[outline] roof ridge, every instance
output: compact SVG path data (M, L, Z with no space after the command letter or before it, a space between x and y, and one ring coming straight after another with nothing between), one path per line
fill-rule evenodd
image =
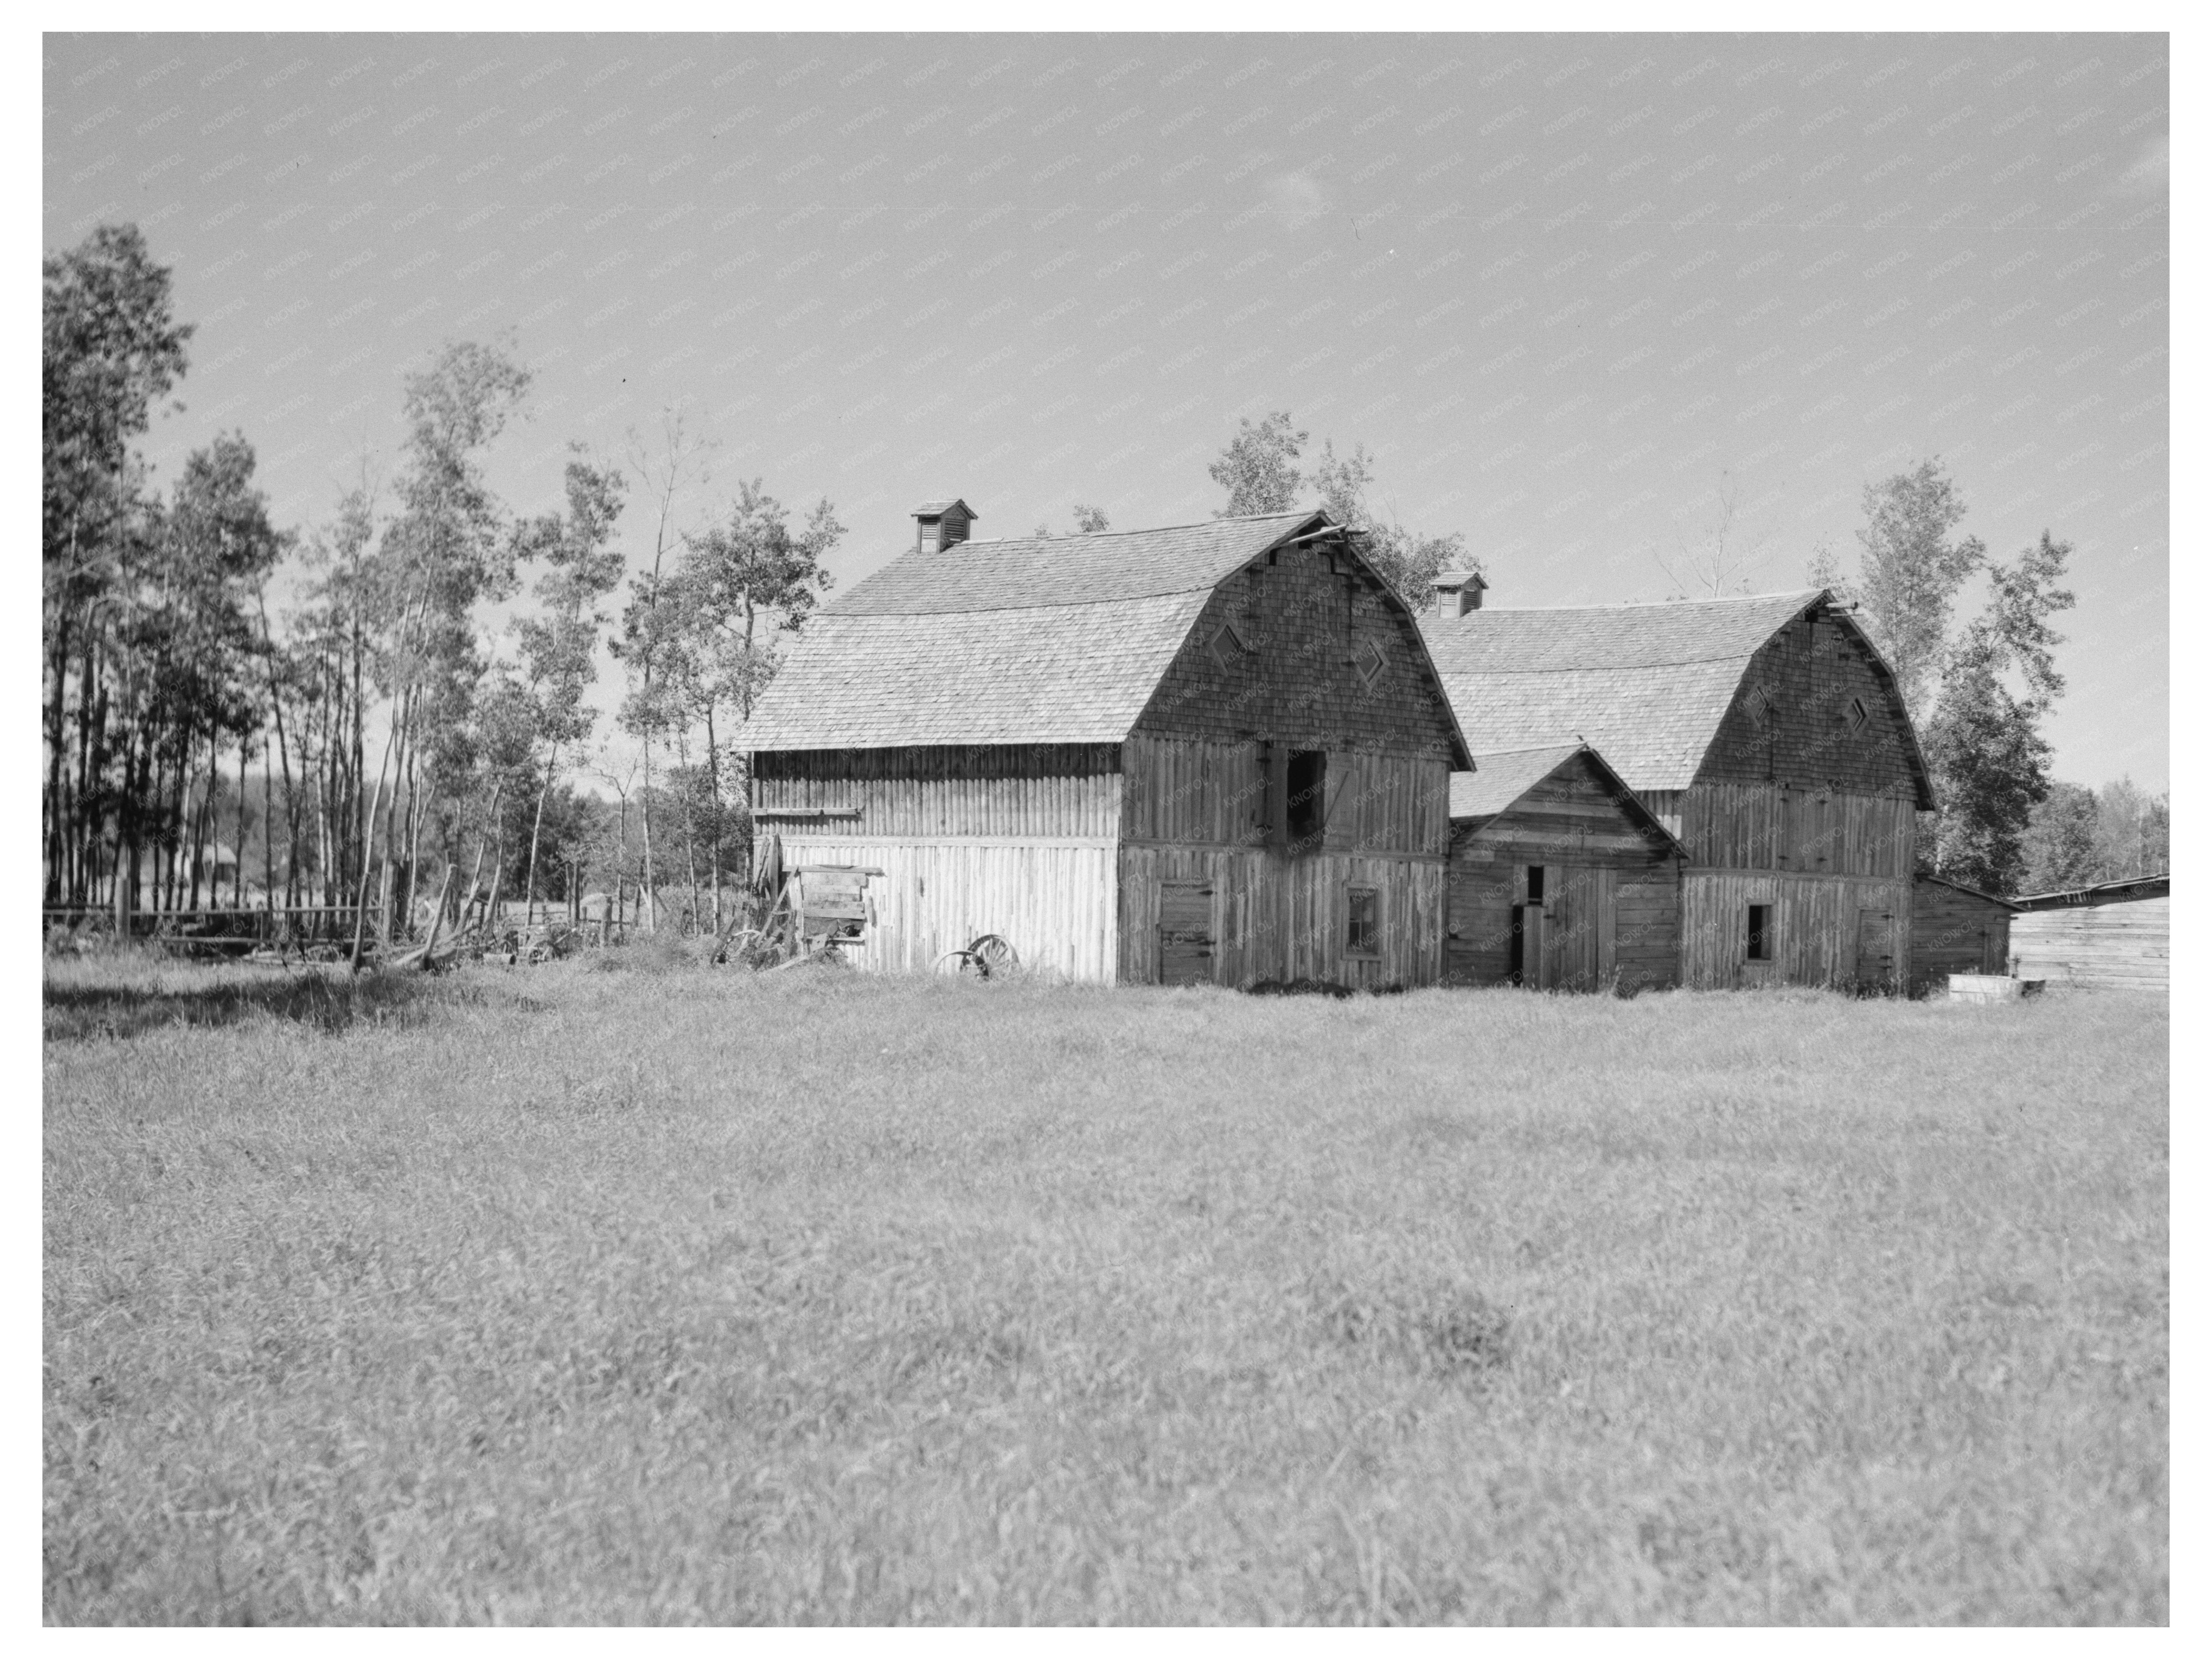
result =
M967 538L955 546L1003 545L1010 543L1073 540L1093 540L1115 537L1150 534L1175 530L1203 528L1218 525L1256 522L1273 519L1304 519L1325 510L1318 507L1304 511L1218 517L1182 524L1152 526L1095 532L1073 532L1062 534L1049 532L1042 537L1036 535Z
M1672 608L1696 605L1744 605L1760 601L1814 596L1830 591L1825 588L1808 587L1761 593L1668 600L1626 601L1607 604L1542 605L1489 605L1467 612L1463 617L1441 619L1448 621L1460 621L1501 614L1555 613L1575 611L1614 614L1626 610Z

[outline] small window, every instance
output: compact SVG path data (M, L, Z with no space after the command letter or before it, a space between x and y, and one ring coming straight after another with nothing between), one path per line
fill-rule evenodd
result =
M1379 933L1379 901L1376 889L1355 886L1347 891L1346 952L1351 957L1377 957L1381 955Z
M1289 755L1285 776L1286 805L1285 830L1288 840L1295 848L1317 843L1322 833L1326 754L1318 750L1293 750Z
M1355 661L1363 685L1371 691L1381 679L1388 666L1388 660L1379 643L1370 640Z
M1747 937L1747 959L1753 961L1769 961L1772 959L1773 936L1772 916L1773 906L1765 904L1753 904L1748 907Z
M1527 871L1527 902L1540 908L1545 902L1545 866L1530 866Z
M1208 643L1208 650L1218 666L1226 667L1232 659L1246 652L1249 648L1233 623L1224 623L1213 635Z
M1855 733L1862 729L1869 719L1869 713L1862 699L1854 696L1848 702L1844 712L1847 729Z

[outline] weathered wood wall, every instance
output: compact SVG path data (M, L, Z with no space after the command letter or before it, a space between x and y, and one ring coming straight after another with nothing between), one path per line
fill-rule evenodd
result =
M1832 877L1779 872L1754 872L1691 867L1682 876L1682 983L1692 988L1716 989L1787 983L1845 988L1900 985L1910 957L1911 896L1910 882L1869 877ZM1772 906L1773 958L1753 963L1747 957L1748 908L1755 903ZM1863 932L1881 959L1862 970Z
M2164 992L2170 988L2170 897L2155 897L2088 906L2036 910L2015 915L2011 924L2011 950L2020 978L2058 980L2084 986Z
M983 933L999 933L1014 945L1022 963L1081 981L1110 982L1115 972L1115 854L1110 840L1053 842L1013 837L871 839L804 835L784 831L785 862L847 864L881 868L885 875L868 880L865 891L872 920L852 959L864 968L922 971Z
M1911 992L1917 996L1942 990L1943 981L1951 973L2003 975L2008 971L2010 928L2014 913L2006 904L1936 881L1916 878L1911 886Z
M1201 950L1207 981L1229 987L1308 977L1365 989L1436 983L1442 958L1444 875L1443 860L1320 853L1291 857L1268 849L1155 845L1126 846L1120 851L1120 978L1129 984L1162 981L1163 890L1179 889L1194 906L1202 898L1206 933ZM1346 951L1348 894L1355 887L1372 888L1376 896L1377 954L1355 957Z
M908 836L1112 836L1121 817L1118 744L1020 745L1017 744L763 752L753 757L753 806L763 827L812 836L861 838ZM859 816L793 818L784 814L810 807Z
M1910 796L1870 795L1827 788L1776 783L1698 783L1686 790L1666 792L1668 813L1648 799L1645 805L1673 828L1693 865L1904 879L1911 874L1915 823L1914 803Z
M1698 770L1696 783L1778 783L1802 788L1821 787L1850 794L1912 796L1910 725L1903 708L1887 686L1868 648L1844 623L1823 609L1784 626L1756 654ZM1856 696L1868 718L1855 724L1849 711Z
M1514 906L1524 906L1522 983L1532 988L1590 991L1617 987L1628 993L1673 984L1678 973L1680 859L1669 846L1644 832L1586 758L1578 757L1496 817L1455 827L1451 849L1446 953L1447 980L1455 983L1496 984L1509 979ZM1541 912L1526 909L1528 866L1546 868Z
M1233 744L1267 739L1300 747L1446 757L1453 732L1447 708L1421 666L1425 656L1415 622L1353 560L1320 544L1281 550L1226 581L1215 592L1137 725L1136 733Z
M1256 847L1267 840L1271 758L1267 743L1134 738L1123 746L1121 834L1128 842ZM1401 852L1441 857L1446 850L1449 791L1449 762L1444 758L1333 748L1326 752L1322 850L1334 852Z
M1691 860L1683 887L1681 982L1699 987L1778 982L1854 986L1871 977L1874 956L1889 959L1887 982L1901 990L1910 969L1911 902L1917 799L1909 720L1864 643L1825 609L1787 625L1756 654L1689 788L1643 793L1644 804L1681 840ZM1749 903L1776 905L1777 959L1763 965L1744 958ZM1881 913L1865 924L1872 955L1862 964L1862 910ZM1777 878L1759 884L1745 879L1755 872Z

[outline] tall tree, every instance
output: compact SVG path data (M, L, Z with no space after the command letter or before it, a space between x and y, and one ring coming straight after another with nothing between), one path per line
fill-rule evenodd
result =
M1671 555L1654 551L1654 556L1668 579L1672 599L1710 598L1750 592L1750 578L1765 540L1765 535L1744 525L1740 482L1724 470L1711 501L1694 530L1678 530Z
M590 735L596 713L583 700L596 675L596 651L607 617L597 606L621 580L624 562L620 550L609 547L621 509L624 479L616 469L594 467L580 458L569 461L565 472L567 511L542 516L519 527L516 540L520 558L541 562L544 569L535 588L542 614L518 620L516 626L536 715L537 737L546 750L532 823L525 885L526 915L538 896L538 853L546 800L557 779L562 748L574 751Z
M793 529L787 509L755 479L739 483L738 495L724 520L702 533L687 537L676 584L685 625L671 653L684 659L690 700L707 731L707 789L717 840L710 861L719 902L720 832L725 775L721 752L733 735L717 727L717 717L727 710L742 726L780 663L780 639L801 628L832 580L821 565L847 532L826 497L818 501L802 526Z
M1926 751L1940 802L1929 860L1936 872L1992 892L2015 890L2027 872L2027 847L2033 810L2050 795L2050 745L2040 734L2040 722L2065 686L2053 654L2063 639L2050 624L2052 615L2074 605L2073 593L2058 586L2072 549L2045 532L2011 564L1991 566L1988 603L1948 653L1936 705L1926 727Z
M1964 498L1937 459L1929 459L1912 471L1865 487L1862 495L1865 521L1857 532L1862 549L1859 580L1846 597L1858 601L1868 629L1893 671L1907 708L1917 720L1925 720L1936 679L1944 663L1953 605L1960 586L1984 562L1985 549L1979 538L1952 535L1967 511Z
M76 248L42 261L42 562L43 574L46 895L58 901L67 871L75 866L81 890L94 850L91 827L72 819L65 783L67 711L74 687L81 710L80 757L86 757L102 682L126 671L117 632L131 623L123 562L143 531L146 507L130 441L148 430L152 407L184 375L192 326L173 317L170 270L153 261L141 232L133 225L101 225ZM128 903L129 890L117 882L117 902Z
M646 569L631 579L631 596L611 651L624 665L629 688L617 715L623 729L638 740L644 779L639 793L642 906L647 932L658 930L652 836L653 763L654 744L669 737L679 715L678 700L672 697L663 660L681 644L684 619L672 598L670 559L681 539L679 503L687 491L706 481L712 441L691 429L684 410L673 406L663 409L657 446L633 429L629 434L629 465L643 488L654 514L653 542Z
M1288 512L1295 507L1302 479L1296 463L1310 434L1296 428L1287 410L1267 414L1259 423L1243 416L1237 433L1209 468L1210 476L1229 493L1227 505L1214 511L1217 519Z
M2080 785L2054 781L2045 799L2032 810L2023 843L2022 890L2049 891L2091 884L2100 879L2098 796L2094 791Z

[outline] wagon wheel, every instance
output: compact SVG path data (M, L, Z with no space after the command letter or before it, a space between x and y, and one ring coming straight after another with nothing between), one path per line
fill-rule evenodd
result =
M971 941L965 953L981 977L987 979L1008 973L1018 966L1018 957L1013 947L1001 937L995 934L985 934Z

